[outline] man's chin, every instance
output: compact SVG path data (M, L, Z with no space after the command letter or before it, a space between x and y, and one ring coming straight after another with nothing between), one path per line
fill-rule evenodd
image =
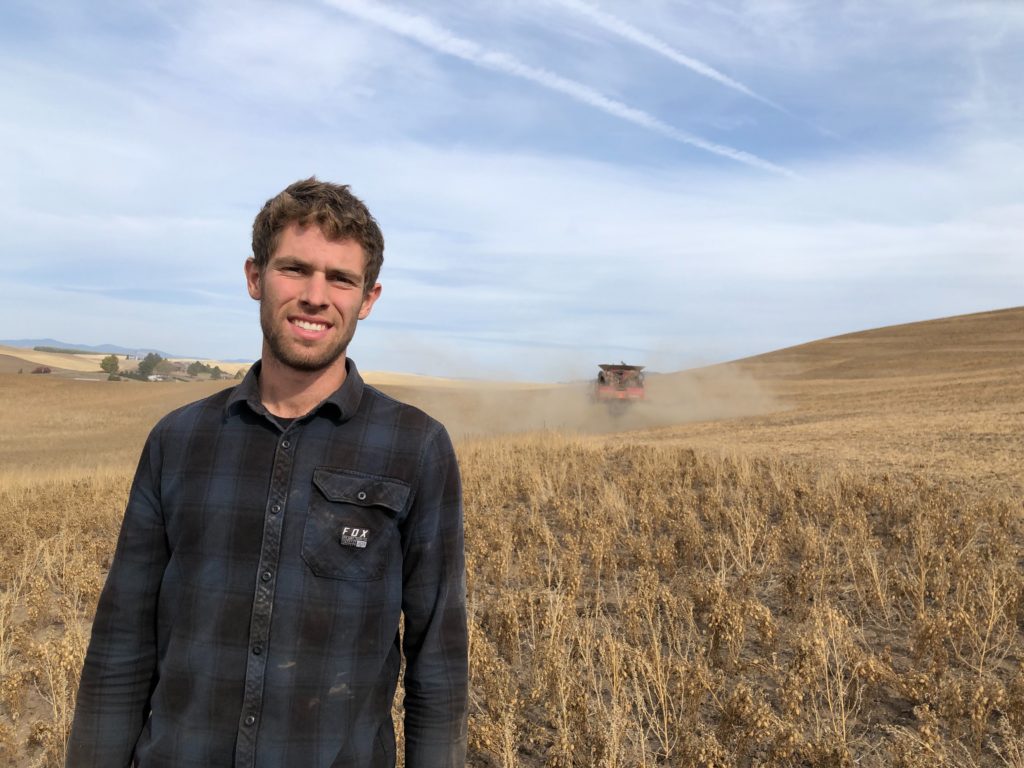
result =
M316 360L308 360L292 358L282 360L279 357L278 361L285 366L294 370L311 373L321 371L329 367L337 359L328 361Z
M285 348L272 339L268 339L268 346L271 355L277 363L297 371L313 373L328 369L344 356L346 348L335 349L317 354L303 354L299 351Z

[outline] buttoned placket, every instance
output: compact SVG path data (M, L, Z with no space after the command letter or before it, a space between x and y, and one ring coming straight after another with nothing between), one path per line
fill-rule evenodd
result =
M264 652L267 647L279 564L283 522L299 430L299 426L296 422L278 437L270 487L265 508L263 536L256 581L249 635L249 650L244 688L245 692L236 741L235 764L238 768L252 768L255 764L256 754L255 749L262 706L262 699L268 654Z

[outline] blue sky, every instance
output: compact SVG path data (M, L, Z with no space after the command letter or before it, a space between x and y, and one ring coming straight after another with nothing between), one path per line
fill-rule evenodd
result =
M195 356L255 359L261 348L256 306L245 293L242 271L253 217L268 196L308 175L351 185L379 219L387 241L381 298L349 349L361 367L442 375L556 380L590 375L596 362L621 359L667 370L732 359L835 334L897 323L1024 304L1024 3L995 0L722 1L501 0L421 3L365 0L310 2L12 2L0 7L0 221L6 234L0 254L0 338L53 337L75 342L156 347Z

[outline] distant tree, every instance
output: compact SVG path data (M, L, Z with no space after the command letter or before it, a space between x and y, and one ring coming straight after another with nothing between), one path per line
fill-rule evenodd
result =
M108 381L121 381L122 377L117 374L118 373L112 372L108 374Z
M117 356L113 354L110 354L103 358L100 363L101 370L109 374L114 374L118 372L119 368L119 362Z
M244 368L239 368L233 378L237 380L240 380L244 378L246 371Z
M187 366L187 373L191 376L197 376L204 373L211 374L213 369L210 366L199 361L195 361Z
M155 367L155 372L162 374L170 374L174 372L175 368L173 363L165 359L161 359Z
M146 355L138 364L138 373L141 377L146 378L153 373L156 367L163 359L161 356L152 352Z
M70 348L47 346L36 346L32 348L36 351L40 351L53 353L72 354L92 354L93 352L89 350L76 349Z
M223 372L218 366L214 366L210 372L210 378L214 380L219 380L224 376Z

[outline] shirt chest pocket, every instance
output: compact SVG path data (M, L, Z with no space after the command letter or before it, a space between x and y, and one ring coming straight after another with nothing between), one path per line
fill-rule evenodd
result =
M384 575L397 533L396 519L404 509L410 493L410 486L400 481L369 476L338 469L321 468L314 471L314 485L303 535L302 557L316 576L336 579L362 581L379 579Z

